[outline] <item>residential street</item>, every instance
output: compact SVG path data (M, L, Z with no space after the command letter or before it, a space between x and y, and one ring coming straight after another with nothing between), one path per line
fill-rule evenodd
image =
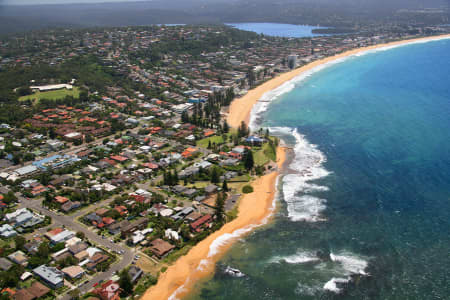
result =
M75 221L76 216L72 215L68 216L59 214L42 207L42 203L41 200L26 200L25 198L21 198L20 207L25 207L36 211L43 215L51 217L54 225L63 225L67 228L76 232L83 232L88 240L110 251L115 252L123 251L123 254L117 255L118 259L116 263L112 264L108 271L98 273L87 283L79 286L80 293L83 294L89 291L96 283L110 279L115 272L119 272L131 263L135 254L135 253L128 248L112 242L108 239L104 239L86 227ZM71 298L67 293L59 299L67 300ZM45 233L42 228L39 232L41 234ZM92 207L88 208L92 210ZM103 201L102 205L105 204Z

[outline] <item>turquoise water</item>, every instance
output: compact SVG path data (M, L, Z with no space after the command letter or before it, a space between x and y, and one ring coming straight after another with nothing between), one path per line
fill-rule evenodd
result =
M325 27L312 26L308 25L299 25L276 23L227 23L227 25L243 30L255 32L259 34L263 34L268 36L289 37L295 38L319 36L321 34L313 34L312 31L314 29L320 29Z
M263 116L265 126L280 127L275 131L295 147L296 156L291 166L292 172L283 179L278 212L273 223L257 230L233 246L231 250L217 265L217 272L210 281L198 285L190 299L435 299L450 299L450 39L422 44L415 44L353 58L318 72L301 82L291 91L275 99ZM232 277L223 271L227 265L240 270L247 275L241 278ZM292 133L293 128L305 136Z

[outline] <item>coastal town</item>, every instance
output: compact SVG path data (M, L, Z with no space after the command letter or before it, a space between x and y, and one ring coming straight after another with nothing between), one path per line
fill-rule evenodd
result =
M277 148L281 142L266 129L250 132L246 118L228 122L232 100L244 97L254 88L280 75L319 60L355 49L415 38L450 33L450 27L425 27L412 34L408 31L391 33L387 31L305 38L276 38L238 30L227 26L190 25L81 29L57 29L24 33L0 39L0 98L2 105L0 116L0 241L1 295L7 299L101 299L140 298L178 260L199 243L238 217L240 199L254 192L254 182L264 175L270 175L272 184L280 167Z

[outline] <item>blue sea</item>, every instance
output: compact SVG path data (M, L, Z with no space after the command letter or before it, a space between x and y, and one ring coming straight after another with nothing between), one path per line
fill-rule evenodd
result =
M294 38L309 37L319 36L323 34L316 34L312 33L312 29L323 29L327 27L312 26L308 25L298 25L278 23L227 23L226 25L234 27L241 30L250 31L269 36L286 37Z
M217 265L215 275L205 282L199 283L188 299L345 299L386 299L399 300L450 299L450 39L420 44L413 44L350 58L285 85L284 90L270 95L273 101L260 114L257 126L269 127L273 133L281 137L294 149L295 155L286 174L280 180L277 212L273 221L237 242ZM224 271L227 266L238 269L246 276L240 277L231 276Z

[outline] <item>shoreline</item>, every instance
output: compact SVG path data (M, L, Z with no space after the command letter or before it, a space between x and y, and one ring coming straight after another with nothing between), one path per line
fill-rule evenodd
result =
M227 121L230 126L235 128L239 127L242 121L249 125L253 108L265 94L278 88L284 84L307 72L324 65L333 62L359 54L363 54L372 50L395 47L422 42L427 42L450 38L450 34L434 36L410 39L392 42L354 49L339 54L314 61L285 73L280 74L275 77L248 91L247 94L239 98L234 99L231 103L227 117Z
M277 149L277 170L256 179L250 183L254 189L253 193L243 195L239 202L239 212L237 218L226 224L220 229L213 233L193 247L186 255L179 258L173 265L169 266L165 272L161 274L156 285L151 287L142 295L141 299L147 300L156 299L179 299L188 294L197 281L213 274L215 269L216 262L222 258L234 242L251 232L257 227L261 226L267 223L275 208L275 197L277 190L277 181L286 160L288 148L280 146Z
M163 273L160 276L156 285L151 287L140 297L145 300L160 299L179 299L189 294L196 282L213 274L216 262L222 258L235 241L256 228L267 223L275 207L275 195L277 191L277 184L279 176L290 159L289 148L282 146L277 146L277 170L256 179L250 183L254 189L253 193L244 195L239 202L239 210L238 217L207 237L192 248L186 255L181 257ZM291 71L279 75L250 90L244 97L234 99L230 106L227 121L230 126L236 128L244 121L249 126L252 110L257 102L267 93L305 73L325 64L366 52L377 49L401 46L418 42L425 42L450 38L450 35L435 36L411 39L398 41L350 50L336 55L314 61Z

